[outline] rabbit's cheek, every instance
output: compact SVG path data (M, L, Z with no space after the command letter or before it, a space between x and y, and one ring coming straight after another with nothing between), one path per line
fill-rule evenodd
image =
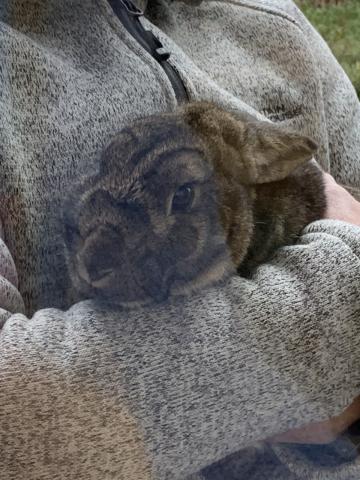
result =
M171 284L171 295L175 296L179 295L183 296L195 293L203 289L214 285L235 273L235 269L227 248L224 244L217 252L214 251L212 256L206 259L199 259L197 263L190 266L188 261L185 265L181 275Z
M178 222L178 224L171 230L167 244L166 249L161 253L163 257L167 256L171 264L175 262L182 261L193 257L198 245L201 240L201 236L198 225L194 224L187 224Z
M205 250L208 242L209 234L209 226L207 222L201 222L191 227L189 235L190 239L188 243L189 249L187 253L186 260L190 261L198 259L203 256Z

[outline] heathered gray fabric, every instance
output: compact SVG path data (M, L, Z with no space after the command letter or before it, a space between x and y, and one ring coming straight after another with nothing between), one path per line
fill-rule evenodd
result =
M279 480L360 478L360 465L330 471L317 469L280 446L274 450L257 443L271 434L339 413L359 391L360 353L360 229L340 222L321 221L309 226L296 246L281 249L271 262L258 269L252 281L233 277L221 288L211 289L192 299L145 311L110 311L90 301L69 305L64 294L68 284L61 243L60 201L72 179L92 168L102 147L116 131L135 117L175 108L176 102L170 83L160 66L125 32L105 0L14 0L0 4L0 171L2 200L0 210L8 250L1 242L0 314L4 325L0 335L0 464L1 480L156 479L212 478L208 469L197 475L199 470L231 454L224 464L224 472L235 471L239 478ZM344 183L360 186L360 107L353 88L327 48L290 1L263 0L228 2L150 4L147 24L172 52L171 60L182 77L191 98L213 100L233 110L246 110L314 136L321 145L317 161ZM9 252L13 255L19 278L18 291L16 276ZM270 469L266 454L274 460Z

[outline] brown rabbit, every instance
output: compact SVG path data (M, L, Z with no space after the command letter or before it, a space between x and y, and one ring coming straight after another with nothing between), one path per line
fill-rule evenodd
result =
M247 115L233 115L210 103L195 102L179 108L176 112L148 117L122 130L103 152L98 174L82 179L73 190L64 206L65 240L70 274L74 288L84 298L98 297L122 305L142 304L166 299L170 295L185 295L223 279L237 268L241 274L248 275L251 270L269 258L276 248L294 242L306 224L321 217L326 206L321 171L310 161L316 149L315 142L303 136L287 132L269 122L260 122Z

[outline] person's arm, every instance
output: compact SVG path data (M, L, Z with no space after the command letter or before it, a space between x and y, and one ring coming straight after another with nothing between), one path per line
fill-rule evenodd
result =
M343 412L330 419L319 422L316 422L299 429L299 428L276 435L268 440L275 442L300 443L318 443L322 444L334 441L336 438L360 418L360 395ZM327 199L327 207L325 215L326 219L341 220L355 225L360 226L360 204L357 197L355 198L343 187L337 184L332 176L328 174L324 174L324 182ZM353 193L360 194L355 189L347 188Z
M40 470L46 478L55 478L59 470L65 478L102 478L109 470L121 478L180 478L258 440L316 420L324 420L341 413L359 393L360 335L359 311L360 227L325 219L308 226L297 245L281 249L271 262L259 268L251 280L232 277L223 289L210 290L185 301L146 310L111 312L91 302L79 303L66 312L50 309L40 311L30 320L20 314L10 316L0 334L0 442L2 446L0 469L5 478L22 478L37 479Z
M334 56L326 42L311 24L293 0L280 0L278 7L283 9L295 19L307 38L313 54L318 69L318 73L322 86L322 100L324 104L326 129L329 147L329 171L340 184L360 187L360 156L358 146L360 142L360 102L355 90L344 70Z

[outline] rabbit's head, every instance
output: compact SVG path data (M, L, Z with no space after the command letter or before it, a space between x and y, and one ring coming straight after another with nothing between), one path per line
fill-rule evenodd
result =
M274 145L271 149L268 140L257 122L236 118L213 105L198 102L190 104L174 113L153 116L137 122L121 131L103 152L98 173L82 180L72 191L64 207L65 239L70 275L74 286L81 295L87 297L99 297L121 305L143 304L166 299L170 295L183 295L215 283L234 271L246 254L253 231L253 218L254 184L284 177L312 154L313 148L308 139L290 134L286 139L296 137L297 145L291 153L298 152L297 159L282 161L286 154L276 154L274 150L290 150L284 143L284 138L274 143L274 131L278 137L286 135L270 125L264 124L272 133L268 135ZM253 152L263 149L263 154Z

